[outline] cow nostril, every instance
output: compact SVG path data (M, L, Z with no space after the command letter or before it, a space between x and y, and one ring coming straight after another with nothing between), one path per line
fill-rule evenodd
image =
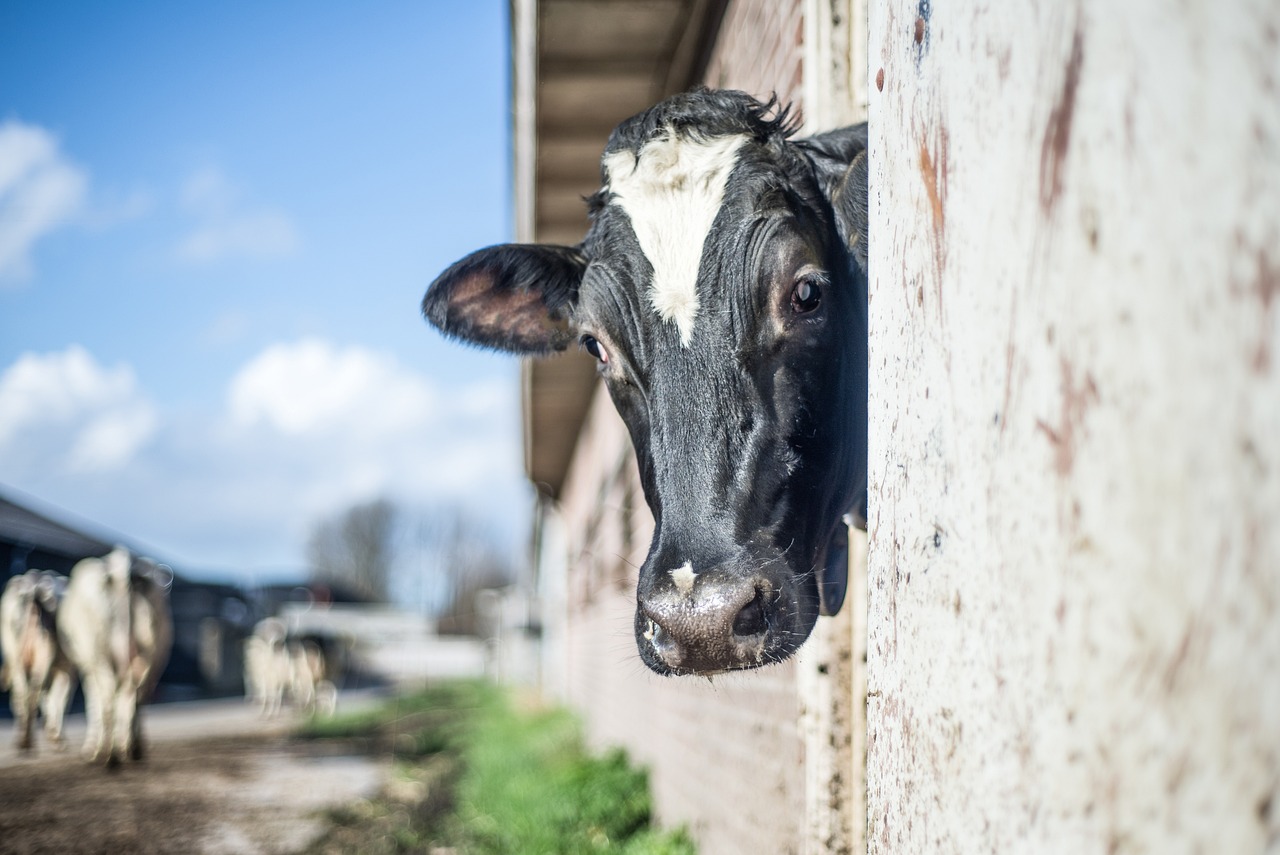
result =
M646 636L656 651L662 654L673 651L676 645L670 634L657 623L650 618L647 627Z
M732 629L734 636L750 636L764 633L767 629L764 597L762 592L757 589L755 597L739 611L734 620Z

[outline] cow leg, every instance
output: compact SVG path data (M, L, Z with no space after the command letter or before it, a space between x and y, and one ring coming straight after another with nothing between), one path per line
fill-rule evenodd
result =
M332 716L336 708L337 691L335 685L329 679L324 679L317 684L316 695L316 709L318 714L322 716Z
M135 704L132 720L130 747L130 758L136 762L145 759L146 748L142 733L142 703L138 700Z
M99 761L105 753L106 745L112 731L114 716L114 674L110 671L109 666L100 664L83 675L83 685L86 702L87 729L85 742L82 749L82 757L91 762Z
M33 727L35 715L35 693L31 689L26 671L19 667L11 670L10 704L15 720L15 744L20 749L26 751L32 749L33 739Z
M137 693L137 685L127 678L119 683L115 695L115 718L109 765L116 765L132 754L132 740L135 724Z
M283 701L285 677L281 674L279 655L273 651L271 661L271 671L265 694L263 709L264 715L268 718L273 718L280 713Z
M53 672L48 689L43 700L46 734L51 744L60 750L64 750L66 745L63 733L63 723L65 712L75 685L74 673L68 667L56 667Z
M130 747L130 759L137 761L141 761L145 759L146 751L142 736L141 719L140 710L135 710Z

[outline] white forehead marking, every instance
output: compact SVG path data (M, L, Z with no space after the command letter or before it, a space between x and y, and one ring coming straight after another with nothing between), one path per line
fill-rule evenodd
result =
M693 588L695 578L697 574L693 571L691 562L686 562L683 566L669 572L678 591L683 596L689 596Z
M669 127L664 134L646 143L637 158L627 149L603 157L613 202L626 210L641 248L654 270L650 302L661 318L676 323L683 347L689 346L698 309L696 284L704 243L723 201L725 186L747 135L721 136L703 140L679 136Z

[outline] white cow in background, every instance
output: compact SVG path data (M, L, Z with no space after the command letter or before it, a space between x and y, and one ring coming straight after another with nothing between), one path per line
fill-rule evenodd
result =
M258 623L253 633L244 643L246 689L247 699L258 703L264 716L273 717L282 707L284 693L290 681L288 656L285 647L286 628L283 622L276 618L267 618Z
M244 645L246 686L246 699L258 702L264 716L273 717L280 712L286 695L300 711L332 713L337 692L326 678L323 652L314 641L289 638L285 622L275 617L261 620Z
M0 646L4 659L4 673L0 683L10 690L10 703L15 719L16 745L26 751L33 747L33 733L38 706L43 710L47 738L57 747L63 747L62 725L63 718L74 684L74 671L57 638L55 616L68 579L50 571L33 570L9 580L0 599Z
M169 657L173 633L168 598L172 574L147 559L135 560L126 548L118 546L104 558L83 559L73 568L57 621L58 636L68 656L80 671L86 699L88 730L83 752L86 759L115 765L126 757L140 760L143 750L139 705L148 700Z
M332 714L336 703L336 688L326 677L326 664L324 654L320 646L313 640L295 640L288 643L292 699L299 709L309 713Z

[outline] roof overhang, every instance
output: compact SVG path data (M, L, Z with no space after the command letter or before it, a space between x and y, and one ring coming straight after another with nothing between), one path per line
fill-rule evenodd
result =
M610 132L620 121L702 80L728 0L512 0L514 86L513 91L517 241L577 245L588 227L584 199L599 188L599 159ZM524 362L522 390L526 473L542 493L558 497L598 380L593 360L575 350L559 356Z

